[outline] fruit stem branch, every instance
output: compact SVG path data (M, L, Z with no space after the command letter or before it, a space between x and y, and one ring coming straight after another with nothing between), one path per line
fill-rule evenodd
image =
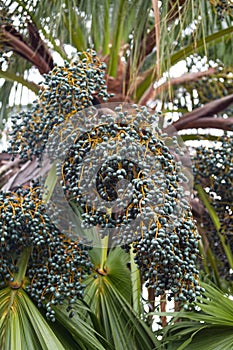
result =
M140 272L134 260L135 256L135 254L133 251L133 247L131 246L130 252L130 256L131 274L132 292L132 296L133 308L135 312L139 315L140 313L140 303L141 289L140 276Z
M18 270L15 274L14 276L14 280L10 285L12 289L17 289L21 287L23 283L24 278L26 273L28 262L29 259L32 251L32 246L27 246L29 247L25 247L22 252L17 264Z
M101 258L100 269L103 270L104 270L104 266L107 258L108 248L108 240L109 240L108 236L107 236L102 239Z

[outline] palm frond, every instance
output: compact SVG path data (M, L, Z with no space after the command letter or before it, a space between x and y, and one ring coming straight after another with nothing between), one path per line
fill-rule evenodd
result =
M110 251L104 265L104 269L100 271L100 254L99 260L93 261L95 263L96 273L87 280L86 294L85 299L93 311L97 316L105 332L106 337L115 349L150 349L159 344L155 336L141 319L137 315L130 304L132 296L131 292L131 283L130 272L126 266L128 259L128 255L120 248L116 248ZM98 258L98 253L92 256Z
M8 287L0 291L0 335L1 349L6 350L22 349L31 350L48 350L52 348L63 350L65 349L48 324L27 295L22 289L18 290L13 290Z
M0 130L2 130L4 126L4 124L3 123L7 121L8 117L8 113L9 99L10 93L14 83L15 82L11 81L5 80L0 90L1 112L0 110ZM1 139L1 134L0 137ZM1 76L1 72L0 74Z
M223 29L208 36L200 39L191 44L184 47L173 54L167 55L163 61L165 65L161 68L162 72L166 72L172 66L173 66L180 61L184 59L193 53L199 52L199 50L203 50L205 46L213 45L218 46L219 42L225 40L225 46L228 40L232 40L232 36L231 34L233 31L233 26ZM143 73L143 81L139 83L136 89L136 101L140 100L149 87L151 83L155 81L154 71L154 67L149 69ZM221 57L223 59L225 57ZM219 58L220 59L220 55Z
M181 321L177 323L174 322L170 325L164 330L164 347L167 343L166 349L174 349L174 347L178 350L193 350L198 348L208 350L217 350L215 349L224 350L228 350L232 349L233 341L233 301L226 295L215 287L205 283L201 283L205 289L205 293L201 296L196 304L200 311L185 312L183 311L177 314L177 316Z
M64 331L69 333L72 337L72 338L78 349L93 350L99 350L111 349L111 344L105 339L103 330L96 317L94 313L90 310L88 306L81 301L77 300L73 307L74 317L70 318L66 310L67 305L62 307L55 307L55 310L58 324L57 332L59 328L63 331L59 334L65 335Z

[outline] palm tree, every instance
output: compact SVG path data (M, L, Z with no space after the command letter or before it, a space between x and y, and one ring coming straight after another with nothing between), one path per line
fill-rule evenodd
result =
M153 317L157 302L154 289L145 287L142 274L135 261L135 251L118 248L108 248L104 239L102 248L98 247L88 252L91 265L90 274L86 277L84 298L78 298L71 307L65 303L53 306L56 316L56 322L47 319L43 308L38 309L33 299L27 292L31 282L25 277L29 260L33 257L31 250L26 247L18 260L13 282L0 286L0 329L2 349L101 349L170 349L174 344L181 349L206 346L204 337L213 335L216 329L210 316L216 311L216 294L221 302L221 309L228 309L230 301L215 290L216 286L228 294L232 293L231 272L233 268L232 245L232 158L231 154L232 108L233 97L232 84L232 1L200 1L196 3L191 0L143 1L106 0L96 1L61 0L48 2L40 1L9 0L0 4L0 39L2 88L0 92L1 110L1 129L4 134L4 126L14 113L24 109L30 110L31 104L24 106L24 99L12 104L12 96L24 96L30 91L39 96L43 96L38 80L33 81L33 72L37 71L37 76L50 73L59 62L71 62L76 54L94 48L100 61L105 62L107 67L105 77L108 92L115 95L109 97L109 102L130 102L148 106L153 110L161 110L167 133L171 124L189 147L196 148L193 158L194 188L191 200L192 210L202 238L199 244L200 264L204 272L201 280L214 283L215 287L204 285L210 301L209 309L206 300L198 300L202 313L191 312L172 313L173 319L167 327L166 313L160 313L163 330L152 332ZM12 162L10 154L2 153L0 158L2 191L14 191L43 175L35 157L26 161L16 156ZM217 340L221 349L224 336L228 342L224 349L232 346L231 330L232 324L231 315L219 312L217 329L222 331ZM56 179L56 172L52 166L46 181L51 193ZM161 294L160 311L166 311L167 297ZM93 104L104 104L103 96L94 95ZM174 307L178 312L183 305L177 302ZM157 339L161 332L163 338L162 342ZM209 344L209 349L215 349L215 344ZM49 167L42 168L46 174ZM220 149L216 151L215 141ZM220 131L224 134L219 138Z

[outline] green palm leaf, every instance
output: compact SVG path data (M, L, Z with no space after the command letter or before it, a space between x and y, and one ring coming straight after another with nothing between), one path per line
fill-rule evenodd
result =
M129 349L152 349L159 344L154 335L143 321L138 317L130 303L132 298L131 290L131 281L130 272L126 265L129 258L127 254L120 248L115 248L110 251L102 269L100 269L101 263L101 254L97 252L93 248L92 257L96 257L94 262L96 271L86 282L87 283L85 299L98 318L100 323L104 329L108 340L113 346L113 348L118 350Z
M59 350L64 350L64 347L50 327L41 314L24 291L22 289L14 291L9 288L5 288L0 291L0 335L1 349L6 350L22 349L23 350L48 350L53 348Z
M181 312L176 316L185 320L169 325L165 331L164 343L169 344L166 349L170 349L185 350L203 349L208 350L231 350L233 347L233 300L229 299L229 297L215 287L202 283L203 287L205 288L205 292L203 296L199 298L198 302L195 304L199 307L200 311L186 312Z
M110 349L110 346L104 338L95 331L94 327L99 330L100 328L97 321L89 308L78 300L74 306L75 316L71 319L69 317L65 306L55 307L57 318L55 323L48 322L37 308L23 289L13 290L10 287L0 290L0 348L3 350L46 350L54 349L59 350L72 349L99 350Z
M76 344L76 348L80 349L91 350L97 350L111 349L111 345L107 342L103 335L96 332L98 331L102 332L100 325L94 314L90 311L89 307L85 306L81 301L76 301L76 302L73 308L74 312L74 316L70 319L65 307L55 307L56 316L59 326L62 331L63 332L59 333L65 335L64 330L69 332Z
M233 30L233 26L223 29L208 36L200 39L194 43L192 43L187 46L183 47L172 55L165 57L164 62L164 69L166 70L180 61L186 58L193 53L202 50L206 45L218 47L220 41L224 41L226 46L227 41L232 39L231 38ZM154 66L145 72L143 82L137 87L136 92L137 101L139 100L150 85L156 79L155 75ZM225 57L220 57L223 59Z

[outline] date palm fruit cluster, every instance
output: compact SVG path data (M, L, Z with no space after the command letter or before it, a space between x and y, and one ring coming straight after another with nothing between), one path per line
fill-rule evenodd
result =
M196 265L196 260L198 253L198 237L191 213L187 210L186 216L180 217L180 222L172 231L170 227L170 220L169 215L161 215L157 222L153 222L150 228L141 239L134 243L134 251L136 254L135 260L139 267L143 277L146 282L146 287L155 289L155 296L164 295L166 290L168 295L169 300L174 297L175 301L194 301L196 297L204 290L199 286L198 277L198 271Z
M232 153L233 147L233 141L231 135L225 135L220 137L211 148L204 147L204 146L197 148L193 163L194 165L193 170L195 177L195 181L205 188L205 190L209 196L209 199L219 218L221 226L220 233L225 236L225 240L230 246L231 250L233 250L233 208L232 204L233 190L233 157ZM202 219L205 226L211 228L205 232L211 248L219 260L219 269L221 276L227 279L232 279L232 275L230 272L229 262L224 253L222 245L213 223L208 215L204 215Z
M30 255L26 275L28 281L26 281L26 289L40 307L45 307L47 317L54 321L55 320L54 313L52 306L58 304L62 304L65 299L70 305L69 311L72 309L72 304L77 297L82 297L84 288L83 282L86 274L90 273L92 267L88 255L88 247L83 245L77 241L72 241L65 235L60 233L53 224L47 215L43 201L42 196L41 188L37 186L20 188L15 192L0 192L0 283L1 287L9 283L14 290L20 287L14 277L17 276L19 257L25 255L25 248L29 249Z
M217 13L222 20L226 14L230 14L232 17L233 13L233 4L232 0L211 0L211 3L214 5L217 12Z
M98 119L99 125L94 126L88 131L84 133L80 133L74 143L70 148L62 168L63 179L62 180L63 188L69 193L69 197L82 209L83 227L95 226L99 226L99 231L102 237L109 234L112 230L112 239L115 244L130 243L135 238L136 232L132 232L132 228L130 224L134 222L144 205L146 194L149 190L150 185L146 178L146 169L140 166L140 160L138 156L141 152L141 159L144 154L145 147L153 147L152 135L146 130L140 131L135 127L136 123L135 119L142 120L145 116L149 117L150 115L146 109L137 107L133 112L134 114L128 115L128 111L122 112L122 106L118 106L113 113L108 114L102 113L100 108ZM90 121L96 117L96 112L87 115ZM128 184L128 188L124 187L124 182ZM78 178L78 174L85 175ZM138 145L143 148L138 150Z
M104 65L97 60L95 52L89 51L82 60L72 64L54 68L45 78L45 88L40 92L38 100L31 111L25 112L14 119L11 145L10 149L13 155L19 153L22 158L27 159L33 156L41 158L44 151L56 158L55 146L65 154L64 163L56 169L62 172L61 186L69 202L76 205L81 213L84 226L94 226L99 230L101 237L108 235L113 244L117 244L128 250L131 243L135 253L135 260L142 272L142 276L148 287L154 288L157 296L167 291L180 300L193 300L201 291L198 282L198 272L195 266L195 260L198 253L198 236L184 192L184 177L181 162L176 161L167 144L172 143L178 154L181 153L176 136L172 137L162 133L157 115L151 115L146 108L133 105L125 109L120 105L109 113L103 109L91 107L93 93L97 91L104 101L108 96L104 79ZM52 304L62 302L63 296L73 300L79 289L78 280L83 278L82 274L83 268L78 271L78 266L84 265L88 271L89 265L85 249L81 249L81 262L76 253L76 243L68 241L51 228L51 239L45 252L39 249L43 235L36 235L38 241L33 241L36 247L33 251L32 266L28 271L31 282L29 289L33 297L38 299L39 305L43 303L43 299L49 292L53 296L47 307L49 317L54 317L51 313ZM67 137L67 131L72 135L69 149L62 149L63 133ZM82 121L83 117L83 124L74 125L73 120ZM58 274L64 275L63 279L58 281ZM51 149L46 145L51 138Z
M105 63L100 62L94 50L88 50L80 55L80 59L70 63L66 62L62 68L57 66L49 73L44 75L45 81L39 93L39 100L34 102L32 110L22 112L12 118L12 130L9 151L12 155L19 153L21 158L25 159L29 159L33 156L41 158L47 141L54 128L73 116L79 111L92 105L94 92L104 100L110 96L107 92L104 78L105 70Z
M233 143L232 136L224 135L217 140L212 147L207 147L201 146L196 149L196 154L194 158L194 166L193 170L197 181L201 183L202 179L208 180L207 184L211 190L217 192L222 190L224 186L228 190L224 192L224 197L229 197L229 199L232 199L233 170L233 154L232 156Z
M192 82L187 86L185 91L189 93L191 97L193 109L201 106L204 104L232 93L233 91L233 84L231 76L232 76L232 68L224 66L219 60L216 60L217 66L213 69L215 69L214 73L208 76L203 77L198 81ZM192 71L193 67L199 64L201 67L203 64L203 59L199 54L195 54L190 56L186 63L188 71ZM197 102L192 92L195 88L198 92L198 98L199 102ZM214 68L213 67L213 63L208 63L208 69ZM185 97L183 93L183 97Z
M169 291L169 296L184 301L188 300L192 301L201 291L198 281L198 271L196 267L196 256L198 252L198 237L188 202L185 198L183 185L186 180L182 170L182 164L176 161L166 144L170 141L176 144L177 153L182 153L175 138L162 133L158 125L159 119L157 115L151 115L145 106L130 105L126 109L120 104L109 114L100 109L98 119L99 125L91 127L87 132L78 134L74 143L70 148L62 168L63 179L62 184L71 201L81 208L84 227L98 226L101 237L108 235L113 243L123 246L127 251L132 242L135 255L135 260L148 287L155 289L157 295L163 295L165 291ZM87 117L95 119L96 115L90 113ZM122 182L127 185L121 187Z

